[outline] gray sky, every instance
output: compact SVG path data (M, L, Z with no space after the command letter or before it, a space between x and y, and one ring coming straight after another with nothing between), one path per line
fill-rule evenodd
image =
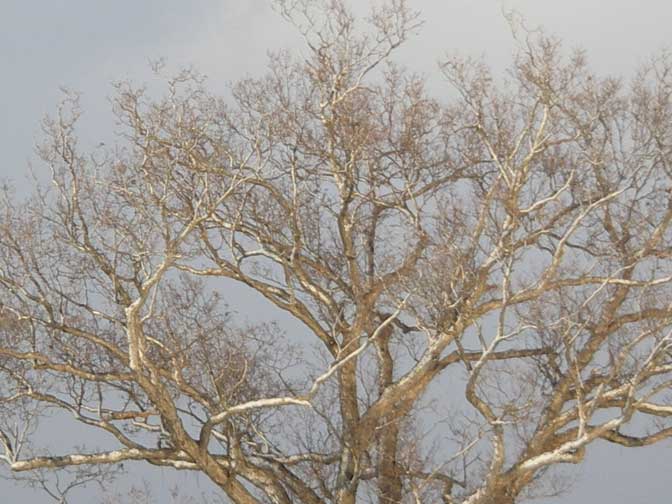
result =
M25 190L24 178L43 114L54 111L62 86L82 92L87 137L106 137L113 128L107 100L113 80L128 78L140 83L149 77L147 61L164 57L170 69L191 64L210 77L210 88L224 92L226 83L248 74L257 75L264 69L267 50L297 46L297 35L269 8L269 0L143 0L44 0L38 1L0 0L0 178L14 179L21 190ZM436 60L448 51L483 56L498 70L506 66L513 52L512 41L502 14L502 6L520 11L532 26L539 24L565 40L568 47L584 47L598 72L629 76L635 67L658 50L672 46L669 29L672 18L672 3L660 0L562 0L409 0L410 5L422 11L426 23L421 33L400 52L401 61L432 79L432 90L440 94L443 84L435 77ZM578 480L572 492L556 502L669 503L668 476L672 456L667 443L651 449L627 449L603 445L591 448L587 462L577 470ZM0 495L9 496L8 503L23 498L25 502L48 502L44 496L16 490L0 479ZM172 473L164 472L153 480L166 486L173 479Z

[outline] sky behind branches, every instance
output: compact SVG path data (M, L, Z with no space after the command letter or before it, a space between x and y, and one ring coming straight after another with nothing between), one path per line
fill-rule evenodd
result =
M226 95L227 83L248 75L259 76L266 65L269 50L300 48L299 36L270 7L269 0L146 0L139 2L127 0L44 0L38 1L0 0L0 179L13 179L20 196L28 193L28 163L34 159L34 144L39 137L41 117L55 110L63 87L82 93L84 138L89 142L109 141L115 128L108 98L113 92L111 81L129 79L139 84L151 78L149 61L163 58L169 71L190 65L209 77L209 89ZM591 66L599 73L630 77L639 64L664 48L672 48L668 22L672 19L672 3L659 0L566 0L561 2L548 0L409 0L410 6L421 11L425 23L419 34L399 51L398 61L429 78L431 91L438 96L449 88L439 79L435 62L445 54L457 52L482 57L500 72L510 63L515 45L502 12L513 8L525 17L529 26L542 25L547 31L564 39L567 48L585 47ZM665 503L670 501L667 477L672 459L669 441L650 449L631 449L602 445L592 446L585 464L575 471L579 478L570 493L553 502ZM10 483L0 480L0 501L49 502L44 495L14 488ZM149 478L158 485L171 486L171 480L186 485L186 477L169 472L149 474ZM56 429L68 424L56 421Z

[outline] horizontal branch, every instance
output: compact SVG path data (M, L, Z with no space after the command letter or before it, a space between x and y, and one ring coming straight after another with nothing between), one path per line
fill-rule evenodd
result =
M13 462L10 467L13 472L21 472L39 469L52 469L83 465L113 464L129 460L143 460L164 465L170 465L176 468L186 468L195 466L185 452L168 449L147 450L143 449L130 448L119 450L88 454L73 454L61 456L36 457L25 460Z
M487 355L486 360L505 360L538 356L547 355L553 351L549 347L543 347L545 348L510 350L495 352L493 352ZM439 361L442 368L459 361L470 361L468 362L478 361L484 356L484 352L464 352L454 351Z

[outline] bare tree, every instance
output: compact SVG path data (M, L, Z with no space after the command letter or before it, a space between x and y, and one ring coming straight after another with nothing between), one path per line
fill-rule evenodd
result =
M275 54L264 78L239 81L227 101L211 95L198 75L187 71L168 81L165 97L157 100L128 84L118 84L114 106L121 130L116 146L83 154L74 131L79 113L76 96L69 96L54 119L45 121L46 141L39 154L51 170L51 184L22 203L5 193L0 221L0 371L2 459L15 474L136 461L204 474L235 503L513 503L536 493L552 491L556 466L579 463L596 439L631 447L651 445L672 436L670 390L672 375L672 203L672 60L667 54L653 60L629 83L592 75L581 52L565 53L557 40L529 30L513 31L520 51L505 81L496 80L482 63L455 57L440 64L452 98L440 101L427 96L422 79L392 64L392 53L419 27L418 16L397 0L373 12L364 27L340 1L285 0L276 6L305 38L304 55ZM104 433L109 450L80 449L55 457L30 441L46 415L66 413L72 423ZM242 322L222 302L243 286L261 295L270 309L297 322L298 333L284 332L280 325Z

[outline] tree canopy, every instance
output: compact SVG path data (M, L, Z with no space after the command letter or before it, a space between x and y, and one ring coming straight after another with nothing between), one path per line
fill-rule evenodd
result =
M119 130L116 144L87 151L79 146L76 128L80 112L76 95L68 96L54 117L45 121L40 157L51 170L51 181L22 202L6 187L0 208L0 459L18 477L41 483L51 471L74 471L74 484L113 477L117 464L132 461L205 474L231 503L515 503L529 496L563 489L554 467L580 463L596 439L638 448L672 436L670 390L672 375L672 203L672 59L666 53L654 58L629 81L592 74L582 51L565 51L559 40L511 21L518 52L505 78L494 76L482 62L456 56L440 62L446 95L430 97L424 79L394 64L394 52L421 24L403 0L394 0L358 20L340 0L280 0L277 9L304 37L303 53L274 53L265 76L238 81L227 99L212 94L201 76L190 70L168 79L162 98L126 83L117 84L113 103ZM43 450L35 433L47 428L53 411L67 412L69 422L99 431L110 447L102 451L74 445L71 452L54 454ZM259 294L269 312L296 322L297 332L229 309L226 300L244 287Z

